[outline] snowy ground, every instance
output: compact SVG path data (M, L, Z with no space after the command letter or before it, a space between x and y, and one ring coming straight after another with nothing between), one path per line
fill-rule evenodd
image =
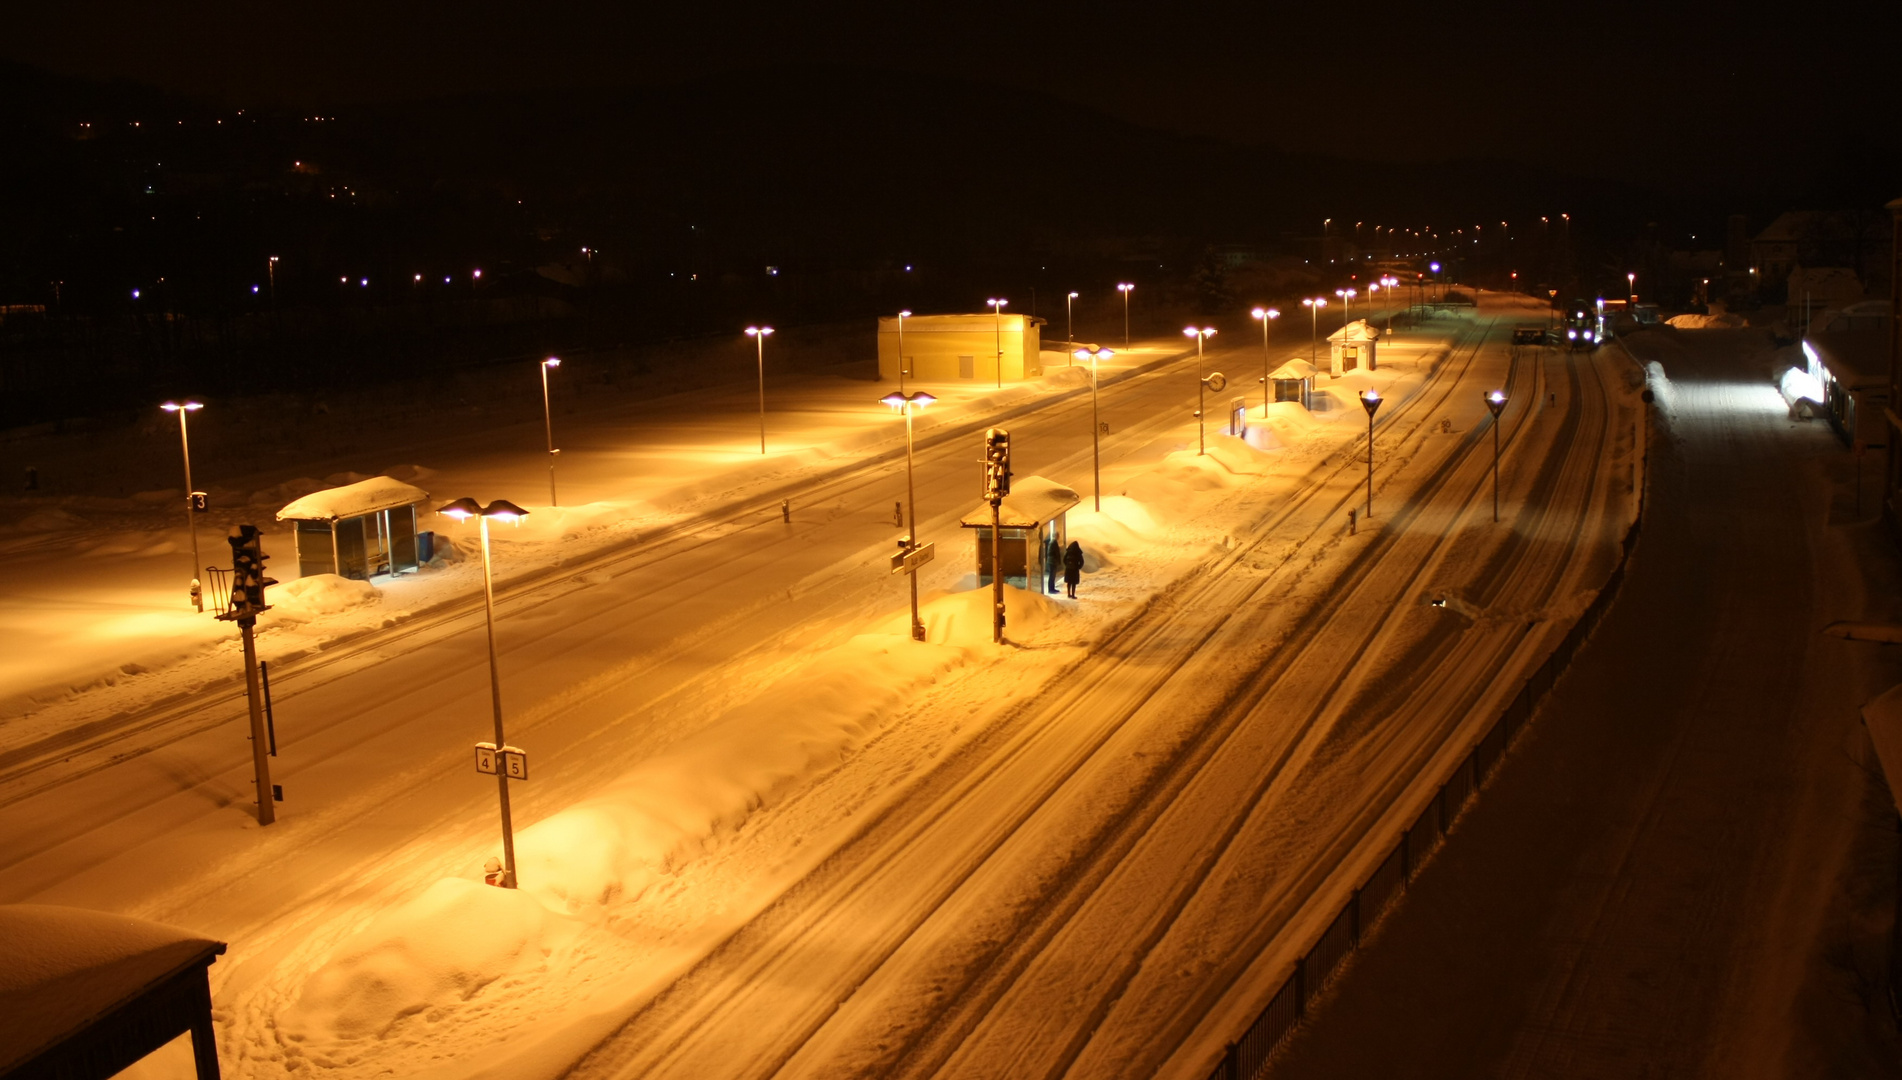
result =
M1902 659L1891 649L1824 638L1819 629L1833 619L1895 621L1901 565L1875 514L1878 482L1871 474L1859 513L1853 458L1824 423L1792 421L1775 385L1776 357L1761 330L1634 334L1628 347L1652 368L1659 418L1645 531L1618 599L1490 787L1273 1068L1274 1076L1589 1077L1644 1075L1688 1077L1899 1076L1898 1042L1883 990L1896 875L1895 814L1857 715L1860 705L1902 678Z
M358 596L326 582L265 617L259 648L273 661L283 755L281 821L267 831L249 824L248 756L230 683L230 633L206 619L151 611L170 605L181 533L167 535L144 500L66 495L0 570L31 598L48 549L90 533L109 513L124 537L98 555L101 585L143 581L148 594L113 608L100 589L17 600L2 631L41 661L5 674L12 705L0 727L0 832L11 855L1 897L71 903L182 923L226 938L233 953L214 968L226 1067L234 1075L888 1075L1142 1068L1194 1071L1216 1050L1279 950L1304 948L1305 923L1400 812L1437 756L1456 753L1469 716L1562 628L1609 566L1610 544L1632 512L1633 387L1614 352L1509 365L1502 343L1485 344L1499 305L1383 346L1381 371L1336 380L1313 417L1276 406L1273 450L1211 435L1211 454L1197 457L1193 429L1194 365L1140 348L1104 391L1105 499L1088 509L1089 400L1079 372L1057 370L1036 388L948 390L928 416L919 461L921 536L941 545L926 579L929 645L904 639L903 582L883 572L895 536L896 422L865 406L886 389L841 379L777 388L779 446L759 458L745 390L630 412L561 440L564 504L542 507L523 493L546 481L538 455L479 453L471 444L405 472L442 497L505 495L531 508L519 532L503 530L498 611L511 741L530 750L535 779L515 786L523 891L487 890L476 882L493 845L493 787L470 768L469 743L488 736L482 627L468 558ZM1093 556L1080 601L1014 595L1010 646L989 646L955 519L975 504L975 430L1003 422L1012 428L1019 467L1080 488L1070 527ZM1373 385L1387 397L1376 456L1375 519L1345 536L1346 509L1362 505L1364 420L1352 392ZM1480 392L1505 384L1515 394L1503 427L1505 521L1490 523L1490 451ZM1216 350L1209 366L1250 371L1258 349ZM252 476L259 504L299 493Z

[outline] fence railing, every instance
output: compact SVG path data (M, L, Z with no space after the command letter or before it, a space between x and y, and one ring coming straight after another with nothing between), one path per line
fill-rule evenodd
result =
M1640 486L1638 516L1624 537L1619 563L1594 601L1504 708L1468 754L1461 759L1393 849L1354 892L1317 941L1296 962L1283 984L1241 1036L1227 1045L1209 1080L1257 1080L1273 1055L1305 1016L1308 1003L1320 992L1377 921L1390 908L1501 763L1506 752L1616 597L1641 528L1643 498Z

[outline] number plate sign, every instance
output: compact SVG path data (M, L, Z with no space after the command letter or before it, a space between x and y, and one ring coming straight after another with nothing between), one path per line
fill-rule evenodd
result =
M494 775L498 773L497 750L493 743L481 742L476 745L476 762L478 773L486 775Z
M501 749L500 754L505 774L508 778L516 780L528 780L528 770L525 751L513 746L506 746Z
M916 573L919 568L932 561L935 555L935 544L927 543L914 548L897 552L891 558L891 572L895 574L900 572Z

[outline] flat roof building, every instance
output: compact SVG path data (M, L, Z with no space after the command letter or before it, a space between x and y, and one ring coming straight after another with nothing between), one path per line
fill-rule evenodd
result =
M1016 382L1042 375L1040 329L1045 321L1031 316L1007 313L997 316L987 312L976 314L881 316L878 326L878 360L881 379L899 379L901 322L905 378L922 382Z

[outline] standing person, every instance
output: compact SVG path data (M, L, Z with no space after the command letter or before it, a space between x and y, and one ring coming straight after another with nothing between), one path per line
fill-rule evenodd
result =
M1064 552L1063 561L1064 580L1069 598L1076 598L1076 590L1084 564L1084 556L1079 543L1072 540Z

